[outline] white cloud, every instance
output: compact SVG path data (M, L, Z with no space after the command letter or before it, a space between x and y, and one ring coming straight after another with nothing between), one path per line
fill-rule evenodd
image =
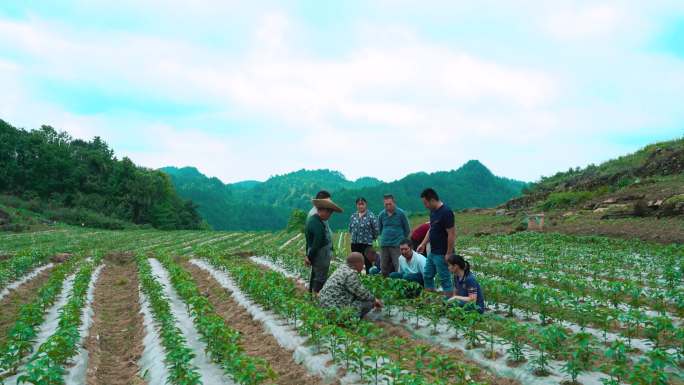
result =
M340 169L353 178L370 174L389 180L414 171L452 169L471 158L478 158L507 176L530 179L595 155L595 146L586 145L595 133L640 130L653 125L665 126L680 118L667 108L649 103L640 111L638 93L667 90L669 101L682 95L682 64L644 58L643 52L621 53L610 47L610 57L588 63L583 56L575 62L558 47L540 62L527 63L521 47L521 57L508 60L443 41L426 38L410 27L360 24L351 32L355 45L341 54L322 56L302 47L307 31L300 21L277 9L263 13L244 37L247 52L227 51L179 39L117 31L100 31L85 35L74 26L34 18L19 22L0 21L0 50L20 52L19 59L0 59L0 79L10 92L0 97L0 114L11 122L34 125L37 119L68 130L75 136L102 136L122 153L151 168L166 165L193 165L224 180L257 179L303 167ZM108 115L80 116L64 110L57 101L41 100L26 86L30 79L53 79L89 87L137 92L148 97L204 106L218 116L259 123L255 133L243 136L208 132L197 116L172 117L135 115L117 116ZM615 39L635 22L633 9L612 2L579 6L566 4L558 9L542 8L533 21L556 40L581 42L570 53L580 52L586 45L596 52L615 45L598 42ZM598 85L618 89L622 102L598 104L586 89ZM190 14L215 22L216 16L199 7ZM130 150L124 143L133 140L148 151ZM511 159L523 160L524 167ZM630 79L637 72L641 79Z

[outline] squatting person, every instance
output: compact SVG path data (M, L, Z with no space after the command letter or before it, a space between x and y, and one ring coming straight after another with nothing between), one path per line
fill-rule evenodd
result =
M362 318L374 308L381 308L383 305L381 301L373 296L369 290L362 284L359 273L364 270L364 258L362 254L357 252L353 252L346 258L346 264L341 265L332 275L327 281L320 292L319 300L322 307L337 308L351 307L356 309L360 318Z
M410 239L404 239L400 244L399 248L401 254L399 258L399 271L397 272L390 273L389 278L403 279L408 281L415 282L423 286L424 284L423 274L426 263L426 257L412 249Z
M344 211L329 198L323 199L313 199L312 201L318 212L307 219L305 231L306 243L306 251L305 264L311 267L311 272L309 286L310 292L318 294L325 283L327 278L332 254L332 234L328 226L328 220L331 216L333 212L340 212Z
M453 274L454 282L454 291L452 296L448 301L458 301L459 305L467 308L472 306L480 313L485 312L485 302L483 292L475 276L470 269L470 265L461 255L449 255L447 260L449 271Z

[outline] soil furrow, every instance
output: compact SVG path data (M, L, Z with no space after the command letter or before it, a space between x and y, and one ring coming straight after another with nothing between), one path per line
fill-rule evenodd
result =
M210 274L194 265L186 262L183 267L191 273L200 290L210 301L219 315L224 318L231 327L241 333L242 346L249 355L263 358L269 363L278 376L273 384L286 385L308 385L323 384L322 380L309 374L305 368L294 362L292 352L285 349L278 344L274 337L264 330L261 323L253 319L245 309L233 300L230 294L213 279Z
M143 350L142 342L144 335L142 315L140 311L137 273L134 260L131 255L123 254L117 254L106 257L107 263L100 276L95 291L95 295L93 303L93 323L86 344L89 354L87 377L87 385L106 384L110 385L139 384L145 384L144 380L139 376L139 368L137 363Z
M3 309L0 313L0 347L4 344L9 330L15 323L19 315L19 311L22 306L33 301L41 287L46 283L54 267L45 270L36 276L24 283L14 290L10 291L0 302L0 309Z

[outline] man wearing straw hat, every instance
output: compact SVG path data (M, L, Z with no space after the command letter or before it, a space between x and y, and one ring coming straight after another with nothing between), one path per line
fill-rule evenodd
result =
M344 211L329 198L322 199L313 199L312 202L316 209L316 213L307 219L305 232L306 240L306 251L305 264L311 267L311 273L309 285L310 292L317 294L321 290L327 279L332 253L332 236L328 226L328 220L334 211L340 213Z

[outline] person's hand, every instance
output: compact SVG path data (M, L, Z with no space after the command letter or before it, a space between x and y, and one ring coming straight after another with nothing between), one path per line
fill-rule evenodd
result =
M311 266L311 263L308 257L305 257L304 260L305 265L307 266Z
M422 243L418 246L417 252L423 254L425 251L426 245Z
M449 256L452 254L448 253L444 255L444 259L447 264L448 262Z
M381 308L383 307L383 303L378 299L376 298L374 302L374 305L372 305L376 308Z

